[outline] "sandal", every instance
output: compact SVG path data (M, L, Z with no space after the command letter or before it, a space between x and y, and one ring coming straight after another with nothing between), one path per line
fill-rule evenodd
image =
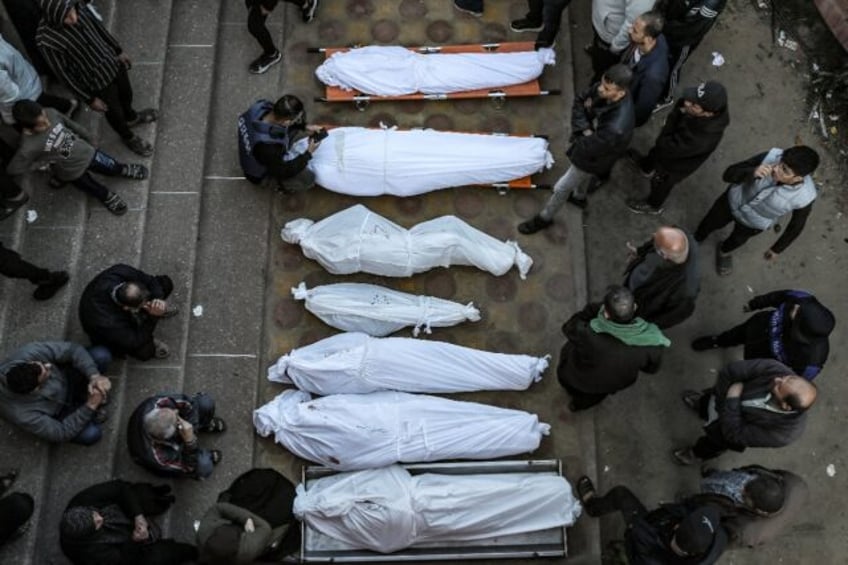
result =
M149 171L147 167L141 164L125 164L121 172L121 176L125 178L136 180L143 180L147 178L149 174Z
M219 450L210 450L210 455L213 465L217 465L221 462L222 458L222 452Z
M103 205L112 213L119 216L125 214L128 209L127 205L119 195L110 191L104 201L102 201Z
M227 425L223 419L219 417L213 417L204 429L204 431L211 433L222 433L227 430Z
M158 119L158 114L157 110L150 108L137 112L135 120L128 120L127 124L130 128L138 125L147 124L154 122Z
M594 485L591 479L587 476L581 476L576 483L576 488L579 500L585 505L590 499L596 496L596 493Z
M153 146L149 143L136 135L130 139L124 140L125 145L133 152L143 157L150 157L153 153Z
M723 277L728 276L732 273L733 268L732 255L723 253L721 252L720 247L716 247L716 268L718 275Z

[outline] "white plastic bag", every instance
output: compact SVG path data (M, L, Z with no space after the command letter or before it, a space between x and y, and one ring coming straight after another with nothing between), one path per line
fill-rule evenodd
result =
M455 216L443 216L419 224L408 230L373 212L360 203L316 222L302 218L287 222L281 231L281 238L288 243L299 244L307 257L316 260L331 274L347 274L363 272L384 276L406 277L440 266L460 265L473 266L499 276L504 274L514 265L518 268L520 277L525 279L533 260L513 241L502 242L470 226Z
M411 196L443 188L473 185L485 185L519 179L551 167L554 162L544 138L446 132L431 130L406 130L342 127L329 130L329 136L320 143L307 167L316 174L316 184L333 191L358 196L374 196L384 194ZM296 142L294 151L302 152L308 142L307 137Z
M413 295L374 285L359 283L340 283L315 287L309 291L303 282L291 291L296 300L304 300L307 309L330 326L346 331L360 332L379 337L388 335L407 326L414 326L413 335L418 336L422 328L426 334L431 333L431 327L449 327L465 321L479 322L480 314L472 303L465 305L433 297Z
M555 52L551 49L504 53L416 53L404 47L392 46L368 46L334 54L316 69L316 76L325 84L376 96L396 96L415 93L440 94L502 87L525 83L535 79L541 75L545 66L555 64Z
M488 352L442 342L404 338L374 338L362 333L342 333L294 350L278 359L268 370L268 380L285 384L293 384L299 389L318 395L345 394L358 394L389 390L423 393L445 393L484 390L523 390L541 379L541 374L547 367L550 356L536 357Z
M571 486L563 477L536 473L515 473L464 475L442 475L429 473L413 476L398 465L379 469L344 473L310 481L308 490L303 484L298 486L294 506L294 514L316 532L344 542L348 549L367 549L383 553L389 553L423 542L445 542L478 540L539 531L574 524L581 512L581 506L572 494Z
M539 422L537 415L521 411L468 402L460 402L437 397L396 392L378 392L367 394L339 394L314 399L306 392L290 389L277 396L274 400L254 411L253 421L258 433L264 437L274 434L276 441L298 457L340 470L352 470L381 467L398 462L421 462L451 459L488 459L531 452L538 448L542 435L549 435L550 425Z

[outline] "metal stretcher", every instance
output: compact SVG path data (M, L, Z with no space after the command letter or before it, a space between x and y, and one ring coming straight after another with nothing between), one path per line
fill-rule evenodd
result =
M440 94L429 94L417 93L405 95L389 96L368 95L352 90L345 90L339 87L325 86L325 96L313 99L319 102L353 102L358 110L364 111L371 101L426 100L490 99L500 108L507 97L528 97L552 95L560 95L560 90L542 90L538 78L529 82L492 89L482 89ZM507 42L499 43L436 46L408 47L409 50L424 54L445 53L504 53L534 50L534 42ZM356 47L324 48L307 48L309 53L324 53L326 59L338 52L348 51Z
M531 189L550 190L552 185L544 184L535 184L532 180L532 174L521 178L511 180L507 182L498 182L485 185L477 185L488 188L495 188L500 195L504 195L510 190L527 190ZM486 132L456 132L459 133L472 133L480 135L485 135L506 136L511 134L496 132L484 133ZM531 134L526 136L517 135L516 137L536 137L548 139L548 135L536 134ZM330 130L342 126L321 124L324 129ZM369 128L372 129L380 129L378 128Z
M299 557L301 563L333 562L338 563L363 563L442 560L462 561L476 559L494 559L560 557L567 556L566 527L560 527L534 532L473 541L416 544L406 549L389 554L382 554L365 550L348 549L344 543L324 535L301 523L301 547ZM411 474L434 473L445 475L460 475L506 473L539 473L562 476L562 466L559 460L509 461L415 464L403 465ZM302 483L307 491L311 481L335 474L335 470L318 466L305 466L302 471Z

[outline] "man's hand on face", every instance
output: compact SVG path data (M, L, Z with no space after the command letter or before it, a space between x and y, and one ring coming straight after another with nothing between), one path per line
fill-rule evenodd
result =
M140 542L147 541L149 538L149 525L146 519L143 515L137 515L134 520L134 528L132 536L133 541Z
M146 302L142 305L142 309L149 314L153 316L160 317L165 313L167 309L167 305L166 301L159 299L154 299Z
M187 443L190 443L194 441L196 436L195 435L193 427L191 423L179 417L177 419L177 429L183 441Z
M743 383L733 383L728 389L726 397L729 398L739 398L743 391L744 386Z
M770 165L762 164L755 169L754 174L755 178L765 178L772 175L773 169L774 171L774 166Z

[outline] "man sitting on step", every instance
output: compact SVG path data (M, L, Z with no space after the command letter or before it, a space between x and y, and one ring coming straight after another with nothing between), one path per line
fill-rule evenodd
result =
M93 344L105 346L113 355L124 356L128 355L142 361L165 358L170 354L167 344L153 337L159 319L172 317L178 313L177 307L170 306L166 301L173 290L173 281L166 275L150 275L125 264L117 264L101 272L86 286L80 299L79 315L83 328L89 336Z
M102 436L101 425L107 417L104 407L112 384L103 374L111 357L104 348L94 347L87 350L80 345L69 342L34 342L21 347L0 364L0 414L4 419L46 441L53 442L71 442L93 446Z

